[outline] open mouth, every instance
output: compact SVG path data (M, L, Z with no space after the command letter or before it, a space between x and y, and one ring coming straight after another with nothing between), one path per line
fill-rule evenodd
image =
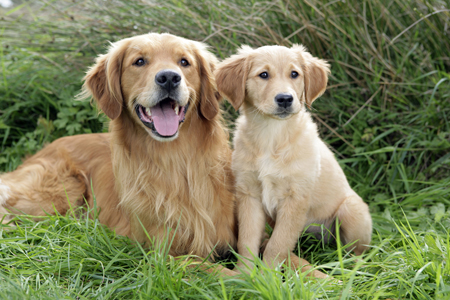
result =
M145 107L139 104L136 105L135 109L139 118L145 126L152 130L153 133L161 137L166 138L172 137L177 134L180 124L184 122L187 109L188 109L189 103L184 106L179 106L176 101L169 98L166 98L152 107Z

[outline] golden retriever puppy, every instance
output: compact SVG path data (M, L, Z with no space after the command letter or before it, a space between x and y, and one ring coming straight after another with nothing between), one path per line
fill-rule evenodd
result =
M127 235L141 242L149 242L147 235L160 241L166 239L171 243L169 254L175 256L189 254L205 257L211 254L220 256L225 254L236 245L236 235L234 183L231 170L231 151L228 144L228 133L222 122L213 71L217 61L204 44L167 34L151 33L121 40L111 45L107 54L99 56L94 66L87 72L81 98L93 97L101 109L111 120L109 134L96 134L67 137L57 140L29 159L15 171L0 176L0 212L3 216L8 212L41 215L54 212L54 207L60 214L69 209L69 201L74 206L81 205L86 198L89 205L93 205L92 187L100 213L99 220L123 235Z
M304 271L309 269L308 262L299 258L292 252L302 232L312 224L323 224L326 228L333 229L336 218L340 224L340 237L344 243L350 243L355 254L360 255L371 241L372 223L367 204L352 190L347 181L343 171L330 150L319 137L317 127L303 105L309 105L326 90L329 68L325 61L313 57L301 46L296 45L291 48L279 46L267 46L256 49L244 46L234 55L220 63L215 74L219 92L227 98L236 110L240 108L241 114L236 123L232 167L236 180L239 231L238 252L244 257L250 259L259 253L267 218L274 230L265 247L263 258L271 267L288 260L294 268L303 267ZM323 277L327 275L315 270L312 276ZM242 268L244 262L240 261L238 266ZM317 227L309 227L316 231Z

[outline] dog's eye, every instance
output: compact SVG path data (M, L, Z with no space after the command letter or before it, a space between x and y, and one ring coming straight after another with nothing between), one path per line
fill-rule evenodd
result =
M295 71L292 71L291 74L291 78L297 78L299 75L299 73Z
M140 58L136 60L133 64L134 65L139 66L143 66L145 64L145 60L142 58Z
M266 79L270 76L269 75L267 72L263 72L259 74L259 77L265 79Z
M182 58L180 62L181 66L182 66L186 67L190 65L188 61L189 60L187 60L183 58L183 60Z

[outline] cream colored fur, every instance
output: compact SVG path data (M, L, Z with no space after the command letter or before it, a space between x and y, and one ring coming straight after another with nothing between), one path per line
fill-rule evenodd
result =
M274 228L272 235L266 244L263 255L264 261L273 267L282 262L290 261L293 267L302 267L303 271L309 270L308 262L298 257L292 252L302 232L312 223L320 223L330 228L337 216L340 223L341 238L344 244L353 243L350 247L358 255L362 254L371 240L372 224L367 204L355 193L349 185L343 171L330 150L319 137L317 128L305 106L310 104L326 90L329 67L325 61L313 57L301 46L296 45L291 48L276 46L267 46L254 50L244 45L237 54L220 63L215 74L219 92L229 100L236 109L240 108L240 116L236 123L232 168L235 175L238 206L239 237L238 244L239 254L250 260L238 262L238 268L251 267L252 255L258 255L264 234L266 219ZM292 95L293 101L287 112L282 113L274 98L281 93ZM326 277L323 273L315 271L311 274L316 277ZM262 74L267 73L267 78L261 78Z

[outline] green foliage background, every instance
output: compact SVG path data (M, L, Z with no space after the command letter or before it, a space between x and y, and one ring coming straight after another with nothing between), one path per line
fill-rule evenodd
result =
M98 54L104 53L110 41L148 32L168 32L208 43L220 59L231 55L242 43L255 47L268 44L291 45L295 43L305 44L312 54L330 61L332 71L327 92L314 103L312 111L323 138L332 148L345 171L352 187L369 203L374 221L374 246L390 244L386 257L397 251L412 252L415 246L425 259L404 262L409 269L403 271L416 281L417 269L428 274L419 284L403 283L412 291L406 292L400 288L386 287L389 296L420 298L429 294L438 299L450 287L449 271L450 182L450 6L447 0L363 0L329 1L307 0L252 1L234 0L180 1L120 0L48 1L16 2L15 8L1 10L0 30L0 54L2 73L0 81L0 171L11 171L19 165L24 156L35 153L46 143L62 136L107 130L107 120L90 103L74 101L74 96L80 89L84 72ZM333 254L321 254L320 250L309 258L318 263L339 259ZM228 124L232 129L237 113L225 102L224 108ZM431 241L441 241L435 252L422 253L424 247L433 248ZM417 243L407 244L415 236ZM428 260L434 262L423 269Z

